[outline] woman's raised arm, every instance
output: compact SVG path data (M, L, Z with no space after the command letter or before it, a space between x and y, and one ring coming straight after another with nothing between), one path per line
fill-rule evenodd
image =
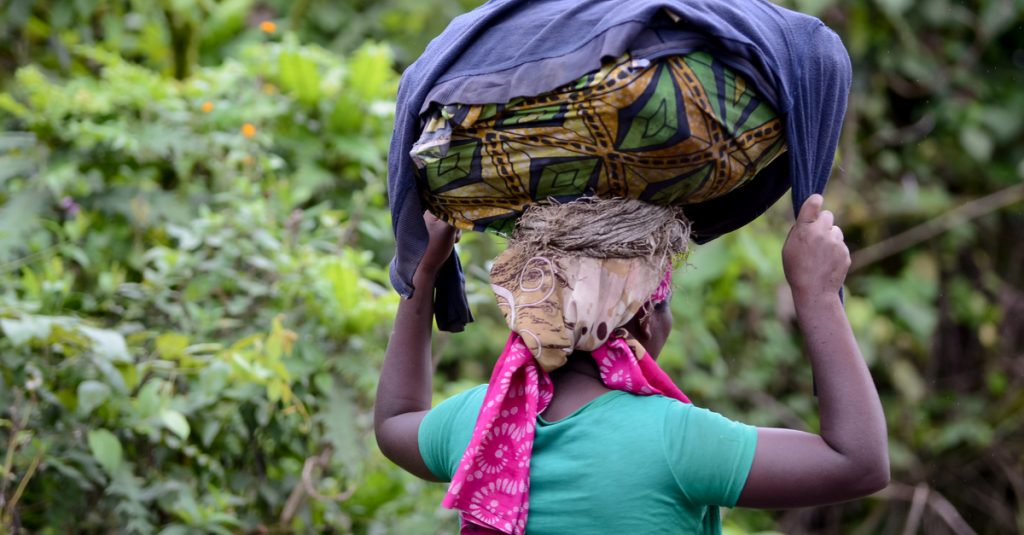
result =
M428 212L423 215L430 238L427 249L413 278L416 290L411 298L402 300L398 306L392 334L387 349L377 390L374 417L375 434L379 447L386 457L415 475L428 480L437 480L424 463L418 447L418 432L421 421L431 407L433 370L431 361L432 313L433 288L437 273L452 252L458 232Z
M820 416L820 435L785 429L760 428L754 461L737 505L745 507L774 508L798 507L837 502L862 497L884 488L890 480L886 425L882 408L875 386L857 345L838 294L851 262L840 228L833 225L833 213L822 210L822 197L814 194L803 206L783 249L784 269L792 290L799 324L809 355L817 386Z

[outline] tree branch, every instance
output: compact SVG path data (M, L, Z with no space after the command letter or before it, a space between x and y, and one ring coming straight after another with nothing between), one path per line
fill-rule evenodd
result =
M1024 200L1024 184L1017 184L980 198L968 202L935 218L894 236L853 253L850 272L857 270L901 252L929 239L933 238L957 226Z
M957 510L946 498L923 482L916 487L894 481L885 489L874 495L878 497L893 500L909 501L914 503L920 494L918 490L923 488L927 497L925 501L926 505L943 520L956 535L976 535L975 531L965 522Z

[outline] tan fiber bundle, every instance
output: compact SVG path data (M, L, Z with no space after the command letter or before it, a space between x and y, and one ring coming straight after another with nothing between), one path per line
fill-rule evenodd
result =
M519 334L544 369L550 371L561 366L575 349L592 351L602 345L616 329L628 322L649 299L677 258L688 250L690 224L679 208L658 206L637 200L587 198L564 204L532 205L520 219L506 251L496 259L491 271L492 286L509 327Z
M543 252L558 255L600 258L636 258L640 257L674 259L687 251L690 233L690 221L685 217L681 208L672 206L659 206L633 199L587 197L568 203L551 203L531 205L520 218L509 242L509 249L516 249L522 254L532 256Z

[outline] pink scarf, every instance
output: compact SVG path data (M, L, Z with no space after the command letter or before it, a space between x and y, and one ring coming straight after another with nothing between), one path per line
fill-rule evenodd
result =
M513 332L495 366L472 437L442 503L444 507L460 510L462 519L462 534L502 534L519 535L525 533L528 511L529 472L537 416L546 409L553 396L553 385L548 373L542 369L520 335ZM606 342L591 353L599 368L602 382L610 389L625 391L637 395L663 395L686 403L690 402L656 363L623 329L617 329ZM650 300L654 303L667 300L670 288L670 275L666 276Z

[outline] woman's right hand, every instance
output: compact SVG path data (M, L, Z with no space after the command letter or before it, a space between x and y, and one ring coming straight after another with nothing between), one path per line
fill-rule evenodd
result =
M738 504L747 507L780 508L811 506L857 498L878 491L889 483L889 468L886 422L880 401L869 371L861 355L838 294L850 266L850 257L841 232L833 223L832 212L822 211L822 196L813 194L804 204L783 248L784 270L793 292L799 326L817 385L820 416L820 435L789 429L759 428L755 457Z
M413 280L418 290L409 298L399 302L392 335L389 341L378 385L374 416L375 437L383 454L403 468L424 479L437 480L424 462L418 447L418 429L424 417L431 407L433 368L431 342L433 311L433 286L438 272L450 256L459 237L459 231L426 211L423 216L429 237L429 241Z
M850 266L850 253L844 241L842 230L835 225L832 212L822 209L823 199L821 195L814 194L805 201L783 247L782 255L784 271L795 298L813 297L821 295L837 295L842 286Z

